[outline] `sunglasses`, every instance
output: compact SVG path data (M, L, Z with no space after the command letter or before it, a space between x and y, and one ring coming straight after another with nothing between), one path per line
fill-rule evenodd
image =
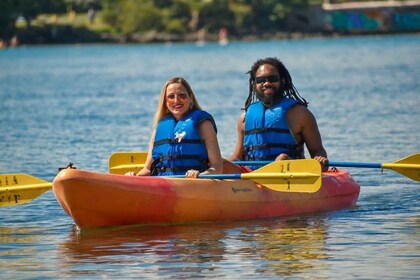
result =
M255 81L257 84L261 84L266 82L267 81L271 83L278 82L279 82L280 78L278 75L271 75L269 76L263 76L255 77Z
M175 96L176 97L180 100L186 100L188 96L188 94L186 93L179 93L175 94L170 94L166 95L166 100L170 100L171 101L175 100Z

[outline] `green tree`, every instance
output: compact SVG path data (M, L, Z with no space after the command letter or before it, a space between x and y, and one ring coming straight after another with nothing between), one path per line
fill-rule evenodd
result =
M144 32L152 30L161 31L163 30L163 26L161 18L162 14L162 10L155 6L153 0L121 0L120 3L120 12L117 16L117 24L122 32L126 35L130 35L134 33L140 32Z
M30 27L32 18L33 19L38 15L44 13L55 13L64 12L66 6L64 0L0 0L0 36L5 37L9 36L15 32L15 23L18 17L23 17L26 23L27 27Z
M65 12L65 8L66 6L64 0L34 0L30 1L22 0L15 0L13 2L15 6L16 12L25 19L26 23L29 28L32 20L38 15L44 13L59 13Z
M10 35L10 34L14 27L14 23L17 17L17 14L14 8L13 2L15 1L11 0L3 0L1 1L0 2L0 39L4 39L11 36Z
M169 7L165 6L163 9L162 18L163 23L165 27L165 32L169 33L182 34L189 32L189 23L191 19L190 7L186 3L182 1L178 1L174 0Z
M119 30L118 26L118 15L120 12L120 8L119 1L117 0L102 0L102 10L101 17L103 21L118 30Z
M238 0L236 1L229 1L229 7L232 12L234 17L233 22L233 27L231 31L235 33L241 34L245 33L245 26L246 20L247 18L251 18L253 14L252 6L246 3L245 2L245 1Z
M230 9L229 0L219 0L217 1L209 2L208 4L203 6L201 11L201 15L200 19L201 23L205 29L211 32L216 32L222 27L226 27L231 30L235 25L234 14Z

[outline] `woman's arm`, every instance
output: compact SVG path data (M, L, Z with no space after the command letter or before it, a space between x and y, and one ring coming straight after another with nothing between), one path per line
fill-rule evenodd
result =
M200 123L198 128L200 136L204 143L206 147L209 160L209 168L200 174L218 174L222 173L223 169L223 164L220 150L217 138L216 132L212 124L209 120L206 120ZM200 173L198 170L191 169L186 172L186 178L197 178Z
M205 120L198 127L200 135L203 140L206 147L209 160L209 168L205 171L201 174L220 174L223 170L223 164L219 145L216 132L212 124L209 120Z

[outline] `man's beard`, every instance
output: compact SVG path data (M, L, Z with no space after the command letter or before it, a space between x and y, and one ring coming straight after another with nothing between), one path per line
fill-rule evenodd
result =
M268 107L274 104L279 101L282 97L283 95L282 90L281 88L277 88L274 93L273 95L267 96L260 92L256 91L256 95L257 99L261 101L265 105Z

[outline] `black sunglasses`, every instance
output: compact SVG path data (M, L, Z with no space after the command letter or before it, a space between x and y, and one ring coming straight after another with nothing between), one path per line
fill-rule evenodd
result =
M279 82L280 78L278 75L272 75L268 76L263 76L255 77L255 82L258 84L265 83L267 81L271 83L278 82Z

